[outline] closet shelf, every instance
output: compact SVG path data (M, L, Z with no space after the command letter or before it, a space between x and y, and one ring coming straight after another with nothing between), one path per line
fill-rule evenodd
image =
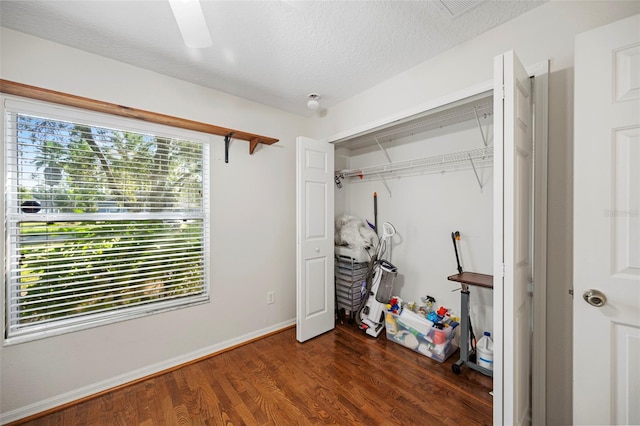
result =
M481 94L455 102L398 120L361 133L332 141L337 147L345 148L351 151L376 145L409 136L419 134L469 121L474 121L491 116L493 112L493 100L491 92L486 92Z
M492 164L493 156L493 146L488 146L480 148L408 160L373 166L369 166L361 168L336 171L335 175L337 179L342 179L358 177L361 179L376 177L382 178L397 173L407 171L422 172L422 173L430 171L444 172L452 170L458 170L465 167L474 168L477 166Z

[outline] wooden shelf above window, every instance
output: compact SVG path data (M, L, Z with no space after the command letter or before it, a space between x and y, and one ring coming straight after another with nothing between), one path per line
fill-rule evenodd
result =
M234 139L249 141L249 151L252 155L258 144L270 145L276 143L278 139L268 137L209 124L147 111L64 93L6 80L0 78L0 92L64 105L104 113L180 128L226 137L230 135Z

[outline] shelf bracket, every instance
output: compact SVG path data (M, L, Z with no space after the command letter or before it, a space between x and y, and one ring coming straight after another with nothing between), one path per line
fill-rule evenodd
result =
M230 142L234 132L230 132L232 133L228 133L224 138L225 144L225 163L229 163L229 148Z
M386 149L382 146L377 137L375 137L375 140L377 144L380 149L385 155L387 159L389 164L393 163Z
M481 135L484 145L486 148L488 145L488 143L485 135L484 134L480 120L478 115L477 108L474 107L474 111L475 115L478 125Z
M392 198L392 192L384 176L383 176L379 173L377 173L378 176L382 181L389 194L389 197Z
M483 189L483 185L481 180L479 176L473 160L473 159L470 154L468 154L469 158L470 161L476 178L481 190Z
M254 152L260 140L258 137L252 139L248 142L250 143L249 150L250 155L252 155Z

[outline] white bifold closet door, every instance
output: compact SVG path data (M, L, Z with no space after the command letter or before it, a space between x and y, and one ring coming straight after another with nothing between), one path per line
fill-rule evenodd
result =
M303 342L334 328L335 324L334 246L334 145L304 137L298 137L296 142L297 166L297 186L296 215L297 227L296 256L297 282L296 333L298 341Z
M494 65L494 242L494 424L521 425L531 424L531 385L532 295L532 231L533 211L532 207L533 177L532 83L529 76L513 51L495 57Z

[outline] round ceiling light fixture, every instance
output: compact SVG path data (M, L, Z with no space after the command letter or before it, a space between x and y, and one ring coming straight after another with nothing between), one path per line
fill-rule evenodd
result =
M307 108L311 110L316 110L318 109L320 105L319 101L320 97L320 95L316 93L312 93L308 95L308 97Z

